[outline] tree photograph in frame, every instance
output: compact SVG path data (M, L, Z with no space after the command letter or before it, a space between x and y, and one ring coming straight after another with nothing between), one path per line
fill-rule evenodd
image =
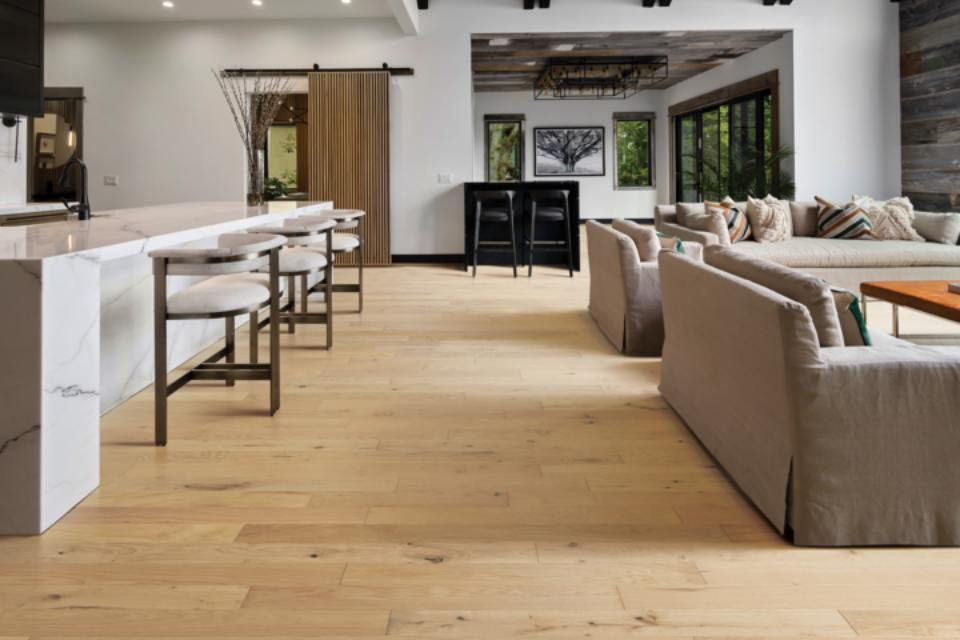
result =
M605 176L605 131L603 127L539 127L534 129L535 161L535 175L539 177L564 176Z

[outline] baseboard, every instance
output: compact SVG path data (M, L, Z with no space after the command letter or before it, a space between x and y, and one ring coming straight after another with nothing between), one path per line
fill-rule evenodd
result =
M392 256L392 263L397 264L464 264L464 254L402 254Z

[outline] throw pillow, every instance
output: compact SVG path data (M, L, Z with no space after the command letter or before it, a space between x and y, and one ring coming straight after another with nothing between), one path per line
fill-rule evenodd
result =
M683 226L688 226L688 217L694 215L702 215L704 212L703 203L681 203L676 204L677 223Z
M914 227L927 241L950 245L957 245L960 241L960 214L954 213L936 213L915 211Z
M859 298L851 291L841 288L831 287L831 289L839 318L845 346L871 346L872 342L861 310Z
M861 204L872 224L874 236L878 239L885 240L900 240L922 242L926 240L917 233L913 226L915 215L913 206L908 197L895 198L885 201L876 201L869 197L858 196L854 195L853 200Z
M752 235L751 232L750 224L744 211L729 197L726 197L721 203L704 202L705 210L709 213L720 213L726 221L729 233L730 243L735 243L750 239Z
M792 236L792 213L788 202L776 199L771 194L762 200L749 197L746 212L753 237L757 242L766 243L783 242Z
M634 222L627 220L617 219L612 222L612 228L630 237L636 246L641 262L651 262L656 261L661 247L660 241L656 232L653 228L642 226Z
M707 214L688 215L687 220L687 227L693 230L708 232L717 236L720 244L725 245L731 244L731 239L726 219L721 213L715 212Z
M859 239L870 240L874 239L872 232L872 224L866 213L858 202L851 202L842 207L838 207L819 197L815 197L818 204L818 237L822 238L845 239Z

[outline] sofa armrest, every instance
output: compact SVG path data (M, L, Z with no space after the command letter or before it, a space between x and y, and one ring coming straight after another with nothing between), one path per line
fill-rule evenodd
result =
M698 243L704 246L708 246L721 243L718 235L708 232L695 230L673 223L664 223L659 226L657 230L665 235L677 237L686 242L693 242Z
M628 236L595 221L588 221L586 225L590 274L589 311L601 331L620 352L624 349L624 320L626 312L626 301L624 275L624 263L632 269L638 269L641 263L635 244Z
M960 494L960 467L955 460L960 447L960 414L957 396L960 385L960 348L938 348L885 343L880 347L822 348L823 368L796 386L798 415L795 437L792 522L799 545L881 545L892 544L947 545L960 543Z

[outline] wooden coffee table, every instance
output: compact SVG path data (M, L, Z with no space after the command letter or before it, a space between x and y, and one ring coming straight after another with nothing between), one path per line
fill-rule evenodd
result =
M867 297L891 303L893 307L893 332L895 337L900 337L899 310L901 306L960 323L960 294L951 293L948 289L949 281L880 281L861 283L861 292L865 301ZM864 304L864 313L866 313L866 304Z

